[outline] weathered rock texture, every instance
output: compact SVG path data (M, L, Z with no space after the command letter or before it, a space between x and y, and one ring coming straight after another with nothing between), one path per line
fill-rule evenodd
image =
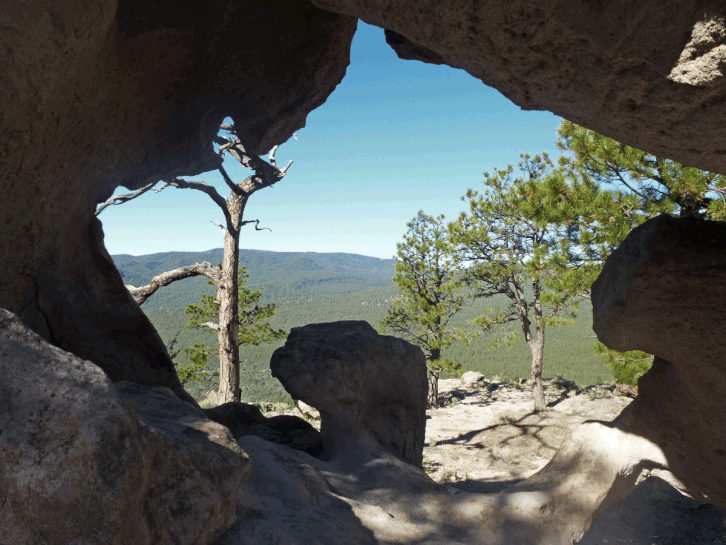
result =
M210 138L225 115L231 115L251 151L262 152L288 138L312 109L322 104L344 75L357 17L388 29L388 41L402 57L461 67L523 107L547 109L623 141L707 169L726 172L726 147L720 133L726 108L724 6L718 3L626 0L604 4L571 0L557 3L493 0L468 3L404 0L393 3L380 0L261 0L204 4L102 0L98 2L34 0L0 7L0 71L7 76L0 82L0 168L3 198L0 204L0 306L17 313L26 324L52 343L102 367L112 379L167 386L184 396L162 342L128 294L103 245L101 227L92 210L120 184L132 188L166 176L198 174L217 165Z
M207 419L199 409L178 399L171 390L162 387L150 388L123 381L116 388L98 366L50 345L22 324L17 317L0 308L0 510L0 543L18 545L103 543L125 545L210 543L234 522L236 492L250 470L249 460L225 428Z
M0 306L18 314L27 325L53 344L99 365L115 381L128 379L138 383L168 386L184 396L162 341L128 293L104 246L101 224L93 215L96 203L106 199L119 184L134 188L166 176L200 174L219 163L210 139L225 116L233 116L249 150L262 154L305 124L307 113L323 103L345 74L356 19L319 10L306 0L265 0L203 4L156 1L140 3L128 0L91 2L73 0L59 4L42 0L0 8L0 68L5 77L0 82L0 175L3 196L0 202Z
M233 484L215 481L200 466L210 455L239 479L248 467L222 430L213 427L196 408L173 404L167 390L125 388L139 418L105 377L152 386L166 386L185 397L163 343L126 290L103 245L103 232L92 211L120 184L133 189L164 176L200 174L217 164L210 139L223 117L231 115L251 152L262 153L303 125L307 113L324 102L345 73L356 17L388 29L387 40L402 57L460 67L497 89L525 109L547 109L624 142L699 167L726 173L726 143L722 137L726 106L726 12L722 3L626 0L615 2L540 2L489 0L467 3L433 0L287 0L203 3L28 0L0 6L0 258L0 306L16 313L28 327L60 349L51 348L3 313L0 457L0 541L12 543L62 542L127 543L207 541L226 525L231 512L217 503ZM468 497L453 500L431 489L414 465L420 463L417 375L410 398L384 382L407 376L393 369L384 381L356 363L342 376L338 368L356 362L355 349L330 354L315 362L316 370L337 369L328 383L308 374L293 352L278 368L293 395L318 408L323 415L323 433L332 462L345 460L351 471L251 437L243 440L257 450L260 467L281 468L280 456L306 461L286 471L300 480L259 480L249 485L256 492L300 484L287 512L314 517L332 505L345 537L361 520L367 520L356 543L400 541L412 531L417 542L566 543L588 523L587 514L628 491L641 475L670 468L693 495L726 507L723 352L724 262L714 248L723 248L723 226L658 220L640 228L609 261L595 292L597 333L614 348L642 348L660 356L640 385L640 395L612 428L595 424L578 433L539 477L493 499ZM192 500L189 477L170 473L172 456L161 456L159 447L184 450L184 471L198 471L207 499ZM261 520L274 520L276 494L268 492L258 511L248 496L242 505ZM261 531L302 540L289 516ZM561 493L587 487L583 500ZM165 471L157 476L148 470L152 461ZM179 521L179 536L167 523ZM173 412L183 421L160 417ZM392 407L376 401L398 400Z
M726 305L726 223L705 221L694 218L674 218L664 215L647 222L633 231L624 242L608 259L600 276L593 286L594 329L603 343L617 350L642 350L657 356L652 369L639 380L639 393L632 405L632 431L660 445L668 459L668 466L696 498L726 508L726 477L721 470L726 459L726 413L723 402L723 393L726 386L726 339L723 333L723 318Z
M242 482L250 475L251 469L249 458L239 447L227 428L207 418L201 410L178 399L170 389L163 387L150 387L124 381L114 385L135 412L143 431L142 438L148 470L149 489L145 501L146 517L152 521L152 542L156 544L211 543L235 521L235 497Z
M382 451L389 452L414 465L421 466L424 435L427 386L425 357L420 349L398 338L380 335L365 321L342 321L330 323L314 324L292 329L285 345L274 352L270 364L273 376L277 377L292 396L318 409L321 415L321 431L326 457L339 460L343 464L377 455Z
M462 68L525 109L547 110L628 144L703 168L726 173L726 144L718 135L726 110L726 8L722 3L634 0L601 3L570 0L549 3L524 0L490 0L471 2L428 0L312 0L320 8L356 17L387 30L387 41L402 58Z
M631 493L639 482L652 475L672 479L664 466L665 458L658 448L648 441L608 423L590 422L578 428L548 466L535 476L498 494L471 494L434 482L421 470L387 453L343 468L334 461L322 461L251 436L242 437L238 442L250 456L255 470L241 488L238 498L238 521L220 541L219 545L301 545L334 543L338 545L413 543L432 545L484 544L489 545L570 545L584 535L596 514Z

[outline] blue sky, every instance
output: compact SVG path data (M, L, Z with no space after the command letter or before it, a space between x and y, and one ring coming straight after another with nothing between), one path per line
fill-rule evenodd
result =
M561 119L548 112L523 111L503 96L461 70L399 59L385 42L383 30L360 23L351 50L351 64L343 81L323 105L308 116L306 126L277 151L278 166L294 160L285 178L275 186L255 193L248 203L245 219L256 219L273 231L255 231L251 225L242 230L241 248L281 251L344 252L392 258L409 222L420 209L431 215L444 214L452 220L465 208L461 198L468 188L481 189L484 171L518 162L520 153L547 151L556 157L555 138ZM100 216L109 253L138 255L169 251L201 251L222 246L222 232L213 222L223 220L221 210L202 192L169 188L157 194L147 194L124 205L107 208ZM193 178L213 184L224 197L230 194L217 171ZM250 173L228 157L224 166L236 182ZM121 187L117 193L129 192Z

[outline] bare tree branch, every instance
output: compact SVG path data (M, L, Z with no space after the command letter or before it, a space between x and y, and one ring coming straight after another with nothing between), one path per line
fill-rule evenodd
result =
M109 199L100 205L98 207L95 212L95 216L97 216L106 208L112 205L118 205L123 204L138 197L152 189L158 182L158 181L149 184L137 190L130 193L113 197ZM163 187L155 191L157 192L161 191Z
M178 188L193 189L206 193L218 206L224 210L226 210L226 200L218 193L214 187L209 185L203 181L189 181L176 177L166 181L167 184Z
M260 219L255 219L257 220L250 220L242 221L240 226L244 226L244 225L252 223L256 223L255 228L256 231L267 230L271 232L272 230L269 228L263 227L259 227Z
M175 281L202 275L207 277L216 284L220 281L221 272L218 267L213 267L207 262L186 266L162 273L153 277L151 281L148 285L139 288L129 285L125 286L138 304L141 305L161 287L168 285Z
M238 195L243 196L245 195L241 188L236 184L231 179L222 165L218 169L222 175L224 180L227 185L232 191Z
M206 327L215 331L219 331L220 328L218 324L211 322L205 322L198 325L201 327Z
M169 185L179 188L195 189L203 192L209 196L221 209L225 217L227 228L231 233L235 231L235 229L232 223L226 200L218 193L214 187L209 185L203 181L187 181L177 177L176 177L165 182Z
M293 162L291 159L286 166L282 170L278 169L275 157L276 152L280 145L275 145L269 153L268 157L269 159L269 164L271 165L281 173L281 177L285 175L289 167Z

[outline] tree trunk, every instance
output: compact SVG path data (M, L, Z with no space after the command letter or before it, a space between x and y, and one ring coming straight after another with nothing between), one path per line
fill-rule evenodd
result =
M427 402L428 407L436 408L438 405L438 385L440 370L437 368L430 368L428 373L429 381L429 386Z
M222 280L217 291L217 298L219 302L219 325L218 336L220 369L219 374L218 403L223 404L232 401L241 401L240 384L239 349L238 335L239 329L238 304L238 289L239 245L240 225L244 208L245 199L232 191L227 206L231 220L225 229L223 257L221 268Z
M441 370L437 365L437 360L440 359L441 353L441 349L431 349L430 364L428 371L429 387L427 402L427 406L434 408L438 407L438 383Z
M534 413L546 410L546 405L542 381L543 358L544 336L544 331L540 331L537 339L530 344L530 348L532 353L532 360L531 379L533 384L534 406Z
M542 305L540 298L541 289L538 284L533 283L534 301L535 326L537 335L536 339L531 339L529 343L532 354L532 372L531 376L533 384L534 406L534 413L546 410L546 405L543 388L542 379L543 361L545 338L545 330Z

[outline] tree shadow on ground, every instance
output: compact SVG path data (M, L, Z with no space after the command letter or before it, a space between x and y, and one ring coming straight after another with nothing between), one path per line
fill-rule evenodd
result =
M714 506L700 503L683 495L667 483L657 478L650 478L645 481L628 497L610 506L596 516L589 530L576 545L600 545L604 543L636 545L726 545L726 511ZM524 479L496 481L467 480L451 483L453 487L467 493L496 494Z
M683 495L663 480L656 478L650 478L645 481L628 497L610 506L596 517L589 531L577 544L582 545L599 545L605 542L618 544L625 543L636 545L726 545L726 512L714 506L700 503Z
M505 437L495 444L498 446L506 446L513 440L518 437L525 435L532 437L538 441L542 447L554 451L558 450L556 446L549 443L541 434L544 430L565 429L565 427L554 424L541 424L534 422L527 422L528 419L536 418L540 419L548 417L546 413L541 413L529 412L517 419L512 418L510 419L506 418L498 423L479 429L460 434L459 436L449 439L438 441L437 444L442 445L465 445L470 448L485 449L489 449L495 445L491 444L473 443L472 441L479 435L487 432L491 432L500 428L509 426L517 431L509 436Z

